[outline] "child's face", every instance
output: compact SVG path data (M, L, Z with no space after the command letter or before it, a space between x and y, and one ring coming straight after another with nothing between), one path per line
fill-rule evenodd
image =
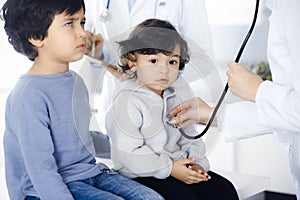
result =
M86 35L84 29L85 20L84 13L83 9L72 15L66 15L66 13L63 13L55 15L53 21L48 30L48 35L43 41L42 47L38 49L39 56L45 58L49 63L67 64L70 62L78 60L82 58L86 50Z
M177 44L174 51L171 55L166 55L162 53L148 55L140 54L136 54L137 61L133 63L133 68L130 70L136 70L137 74L137 79L140 84L150 89L160 95L162 95L164 89L165 89L172 85L176 81L178 74L179 70L180 58L180 48Z

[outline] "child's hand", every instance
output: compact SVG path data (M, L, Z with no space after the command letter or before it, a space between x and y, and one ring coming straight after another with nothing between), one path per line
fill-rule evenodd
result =
M193 169L192 170L197 172L205 176L206 178L206 180L212 179L211 178L201 165L195 164L189 164L188 167L189 169Z
M191 168L185 167L189 164L193 163L196 160L193 158L187 158L185 159L178 160L174 162L173 161L173 165L171 175L172 176L177 179L187 184L199 183L199 182L208 180L207 179L206 176L201 173L197 173L199 172L192 170Z

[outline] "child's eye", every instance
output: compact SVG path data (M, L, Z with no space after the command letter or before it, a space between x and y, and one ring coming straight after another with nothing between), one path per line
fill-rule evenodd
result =
M79 24L83 27L84 27L86 22L84 21L83 21Z
M71 27L73 24L73 22L68 22L65 24L67 27Z
M151 59L150 62L154 64L157 63L157 59Z
M174 65L175 65L179 62L176 60L171 60L170 59L169 64Z

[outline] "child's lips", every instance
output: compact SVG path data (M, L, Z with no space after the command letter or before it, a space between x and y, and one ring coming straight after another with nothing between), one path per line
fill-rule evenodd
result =
M158 79L157 82L161 84L166 84L170 81L167 79Z
M86 48L86 43L83 43L79 45L76 47L83 50L87 49Z

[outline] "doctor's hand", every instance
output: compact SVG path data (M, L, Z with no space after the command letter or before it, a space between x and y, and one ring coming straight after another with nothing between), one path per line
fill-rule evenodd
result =
M195 98L182 102L170 111L170 115L174 116L173 118L169 119L169 123L178 125L180 127L185 127L191 125L191 124L201 122L199 123L207 124L210 119L211 116L213 111L213 107L211 107L201 99L199 97L195 97Z
M102 54L102 52L104 41L103 37L99 34L93 35L93 33L89 31L86 31L87 44L86 55L88 55L97 59L101 58Z
M187 165L191 165L195 160L195 158L185 158L187 159L183 159L175 161L174 161L172 165L172 169L171 176L187 184L200 183L198 182L207 181L209 178L204 174L194 170L190 167L187 167Z
M260 84L264 81L256 74L247 69L243 66L239 64L234 62L230 62L229 65L229 70L227 71L228 81L228 85L232 93L246 100L255 102L255 97Z
M97 59L100 59L102 56L102 52L104 41L103 37L99 34L95 35L93 35L93 33L89 31L86 31L87 45L87 49L85 54ZM101 66L107 69L111 74L115 76L118 80L123 81L124 79L125 74L117 69L116 67L103 61Z

